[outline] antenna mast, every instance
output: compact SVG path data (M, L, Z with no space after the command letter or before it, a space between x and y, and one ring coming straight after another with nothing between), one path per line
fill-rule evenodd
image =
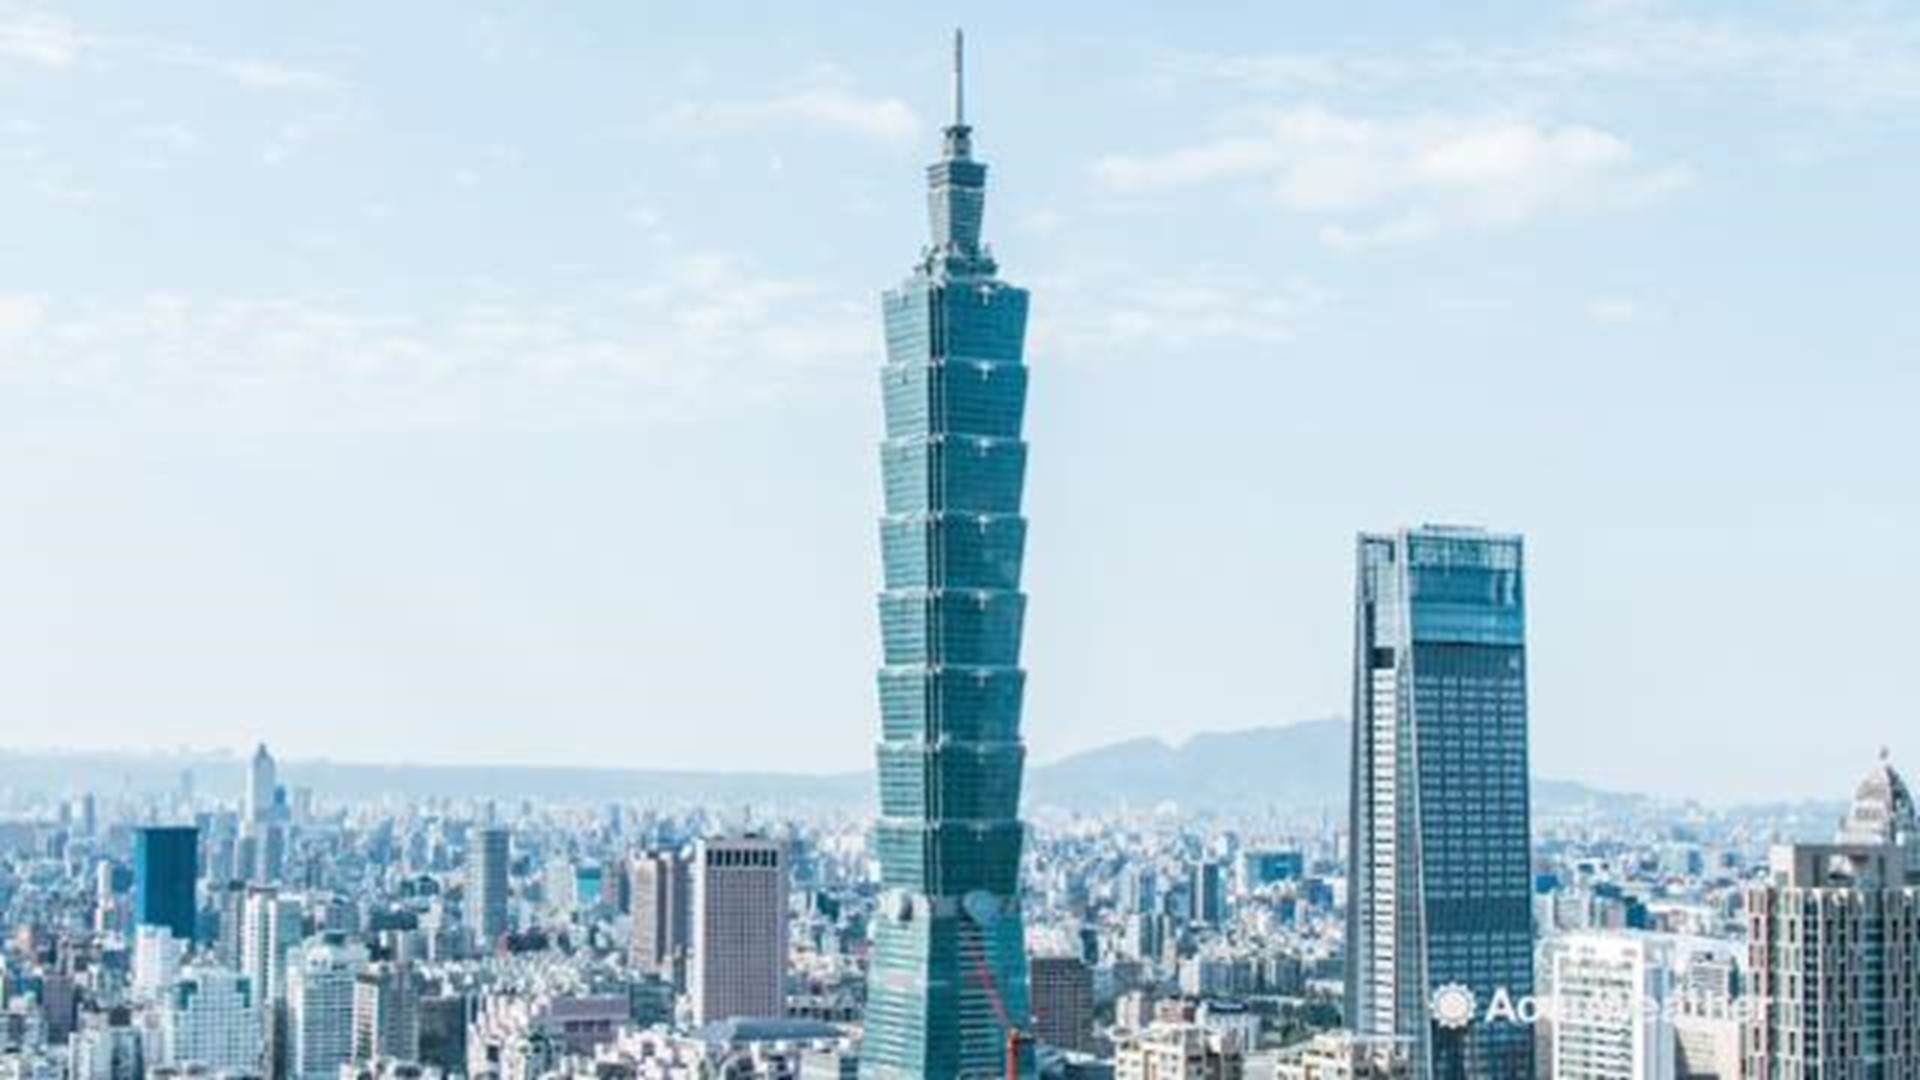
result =
M964 37L962 29L956 28L954 32L952 66L952 89L953 127L965 127L964 92Z

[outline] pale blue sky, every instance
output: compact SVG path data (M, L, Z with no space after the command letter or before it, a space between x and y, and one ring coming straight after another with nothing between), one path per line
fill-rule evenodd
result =
M864 765L875 733L878 291L906 272L922 240L921 167L936 149L951 9L930 5L0 4L0 713L10 745L239 746L264 737L289 757L837 769ZM994 166L988 228L1008 278L1034 288L1028 736L1039 759L1117 738L1253 726L1345 712L1354 531L1467 520L1528 535L1536 769L1549 775L1718 798L1844 794L1883 742L1920 761L1910 693L1915 503L1920 17L1900 4L1440 4L978 5L967 10L977 150Z

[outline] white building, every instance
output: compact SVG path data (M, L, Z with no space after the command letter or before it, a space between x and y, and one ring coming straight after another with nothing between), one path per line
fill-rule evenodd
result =
M287 973L288 1048L287 1067L288 1080L333 1080L352 1059L355 982L367 959L363 948L318 941L296 953Z
M141 1030L129 1024L123 1011L117 1023L106 1014L95 1013L85 1016L69 1040L70 1074L73 1080L140 1080L145 1074L144 1046Z
M1551 1006L1541 1020L1549 1039L1549 1074L1557 1080L1659 1080L1704 1073L1737 1074L1737 1023L1733 1006L1741 948L1736 942L1684 935L1626 930L1585 930L1552 937L1543 944L1544 991ZM1730 1034L1736 1047L1733 1061L1724 1056Z
M503 992L485 995L480 1002L468 1030L467 1062L470 1073L491 1075L502 1080L533 1080L559 1068L568 1058L585 1059L613 1040L628 1020L630 1005L626 996Z
M1665 1008L1671 986L1671 971L1659 944L1647 936L1621 932L1585 931L1562 936L1551 947L1550 985L1553 993L1551 1075L1556 1080L1673 1080L1675 1039Z
M750 835L702 840L696 848L692 873L692 957L688 979L695 1024L740 1017L776 1018L784 1015L784 985L788 946L788 867L784 844L771 838Z
M242 969L251 979L261 1001L270 1003L284 998L287 956L301 943L303 915L295 899L281 895L273 887L255 887L248 890L244 908L244 927L240 944Z
M132 988L135 999L143 1002L156 1000L172 986L180 975L188 944L175 937L168 928L154 925L141 925L136 929L132 969Z
M260 1005L248 976L218 968L188 968L174 985L160 1008L158 1049L153 1064L178 1068L196 1064L212 1072L257 1073L261 1069L265 1029Z
M574 1063L572 1076L632 1076L650 1080L708 1080L717 1076L738 1080L851 1080L858 1075L857 1041L849 1040L838 1027L821 1021L787 1018L774 1020L749 1019L713 1023L691 1032L661 1028L627 1028L593 1052L590 1061Z
M1146 1030L1124 1038L1116 1048L1114 1071L1115 1080L1241 1080L1246 1070L1246 1049L1236 1035L1207 1030L1195 1024L1155 1024Z
M1282 1050L1275 1071L1276 1080L1404 1080L1412 1076L1408 1041L1391 1037L1360 1035L1344 1032L1330 1032L1317 1035L1307 1042Z
M1920 877L1920 817L1907 784L1890 763L1888 752L1882 750L1880 762L1857 787L1848 818L1843 823L1836 840L1844 844L1892 847L1900 856L1896 861L1908 882Z

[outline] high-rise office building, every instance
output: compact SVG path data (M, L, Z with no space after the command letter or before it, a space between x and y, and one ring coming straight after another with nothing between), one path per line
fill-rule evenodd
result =
M1450 1003L1524 999L1534 991L1524 582L1521 539L1472 529L1428 527L1359 538L1350 805L1351 880L1348 909L1348 1022L1358 1034L1407 1038L1417 1079L1532 1080L1535 1054L1532 1028L1500 1016L1435 1017L1429 1005L1444 990Z
M147 1047L143 1029L134 1025L131 1011L125 1007L83 1014L78 1028L70 1039L70 1080L140 1080L147 1075Z
M211 900L218 929L212 941L215 958L220 966L233 970L242 970L245 933L245 913L248 888L244 881L228 880L213 887Z
M287 1072L288 1080L336 1080L343 1065L352 1061L356 978L367 957L360 947L318 940L295 953L287 972L287 1026L289 1041Z
M246 879L251 883L263 885L276 885L282 883L286 872L287 825L276 821L246 825L246 832L237 839L235 853Z
M95 906L94 926L96 931L103 933L113 930L124 930L130 927L130 909L123 899L122 879L127 877L125 869L105 859L96 864L94 888Z
M410 1062L418 1060L420 1049L420 979L409 963L381 962L357 973L354 989L352 1055L355 1061L364 1063L384 1058Z
M468 1023L471 1018L471 1001L467 995L456 993L427 996L420 998L418 1012L419 1040L418 1063L451 1075L466 1072Z
M93 838L98 832L98 814L96 797L91 791L82 794L78 802L77 825L80 837Z
M1910 847L1897 839L1905 831L1889 826L1877 835L1867 826L1913 816L1904 782L1884 764L1864 783L1840 842L1776 847L1770 857L1771 881L1748 889L1744 899L1748 928L1750 999L1760 1003L1746 1028L1746 1076L1758 1080L1807 1080L1830 1077L1920 1077L1920 886L1911 878Z
M1556 1080L1675 1080L1677 1043L1672 1024L1673 967L1667 943L1654 936L1612 931L1581 931L1550 941L1546 967L1555 1005L1551 1030L1551 1076Z
M243 911L244 924L241 942L241 968L251 978L255 992L265 1011L271 1013L270 1004L284 997L286 967L289 954L303 941L303 916L297 901L281 895L275 888L255 886L248 890Z
M273 820L278 788L277 765L265 744L260 743L250 761L246 779L242 823L261 826Z
M1094 994L1091 968L1079 956L1037 955L1030 961L1030 989L1032 1005L1032 1034L1040 1044L1062 1050L1083 1053L1093 1053Z
M184 944L193 941L197 922L198 830L191 826L153 826L140 828L135 836L134 871L136 925L163 928Z
M789 873L785 848L780 841L762 836L746 835L702 840L696 846L692 869L691 954L688 981L696 1023L742 1018L778 1018L785 1014L784 984L787 960Z
M1739 945L1723 939L1636 930L1588 929L1556 935L1542 942L1540 964L1545 1019L1541 1030L1549 1036L1548 1073L1556 1080L1689 1080L1697 1078L1740 1076L1739 1034L1734 1003L1738 992Z
M1121 902L1125 911L1131 914L1144 915L1155 914L1158 900L1156 881L1152 870L1145 866L1135 866L1124 873L1121 882L1122 893Z
M275 760L263 742L257 746L248 766L239 834L235 846L235 856L241 876L254 884L271 885L280 883L284 875L287 843L285 816Z
M508 829L501 827L486 827L470 833L466 855L466 918L484 950L491 951L509 928L509 875L510 841Z
M142 925L136 929L132 967L132 991L137 1001L154 1001L170 988L179 975L190 944L176 936L164 926Z
M1189 882L1191 915L1194 922L1213 927L1220 927L1226 922L1228 906L1225 890L1226 883L1223 865L1216 860L1203 859L1193 865Z
M249 977L226 969L190 968L172 985L158 1014L158 1047L154 1064L173 1066L198 1065L215 1074L258 1075L262 1073L265 1025L260 1002Z
M642 853L634 859L630 869L629 904L633 921L632 953L634 965L643 972L678 983L683 978L687 947L690 880L686 861L670 850Z
M1013 1027L1025 1027L1029 1007L1018 867L1025 833L1018 815L1024 752L1019 725L1025 675L1018 664L1025 602L1020 579L1026 524L1020 509L1027 452L1021 429L1028 380L1023 353L1029 294L1002 281L982 234L987 168L972 155L972 129L964 119L960 42L955 36L953 121L944 131L944 154L928 170L931 241L912 276L885 296L883 589L879 602L884 657L879 682L883 734L878 753L880 816L875 832L885 897L876 919L861 1071L870 1080L898 1080L1003 1074Z

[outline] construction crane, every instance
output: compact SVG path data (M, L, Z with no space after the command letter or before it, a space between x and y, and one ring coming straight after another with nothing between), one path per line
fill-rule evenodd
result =
M1006 1036L1005 1080L1021 1080L1021 1061L1026 1051L1033 1043L1032 1035L1015 1022L1007 1010L990 967L987 963L979 939L971 939L976 976Z

